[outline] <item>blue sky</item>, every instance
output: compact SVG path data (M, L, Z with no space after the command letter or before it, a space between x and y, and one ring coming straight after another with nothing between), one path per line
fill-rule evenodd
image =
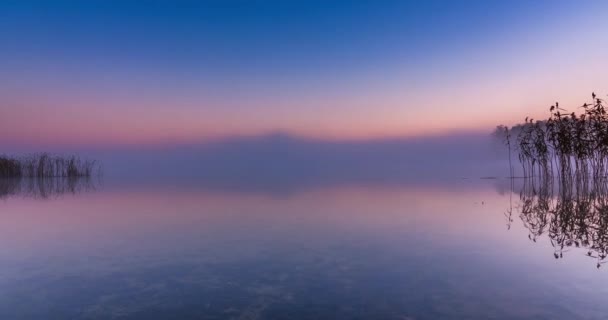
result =
M607 40L602 15L608 5L598 1L179 1L5 1L0 4L0 69L0 109L3 140L27 143L44 135L46 143L152 143L202 140L212 137L282 131L299 135L333 139L426 135L453 130L484 130L525 117L527 112L540 115L552 101L578 102L594 90L602 90L596 70L607 67L600 53Z

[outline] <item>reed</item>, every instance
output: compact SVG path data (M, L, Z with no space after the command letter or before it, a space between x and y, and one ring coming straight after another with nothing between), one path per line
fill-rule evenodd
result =
M21 163L17 160L0 156L0 177L17 177L21 176L22 173L21 168Z
M51 155L47 153L32 155L16 158L4 156L0 156L0 178L20 178L24 177L35 178L45 178L60 177L65 178L88 177L92 176L95 172L99 172L99 166L96 161L82 160L75 156L68 156L66 157Z
M556 103L549 108L549 118L542 120L537 120L526 118L523 123L510 128L503 126L498 126L495 134L505 138L510 152L513 145L517 151L524 177L534 180L551 180L555 179L563 183L585 184L589 179L594 181L604 179L608 173L608 116L605 106L605 102L593 93L591 102L582 104L579 114L565 110ZM516 141L512 144L511 139L516 134Z

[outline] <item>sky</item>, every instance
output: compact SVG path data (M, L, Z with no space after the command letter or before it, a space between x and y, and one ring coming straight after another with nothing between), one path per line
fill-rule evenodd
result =
M207 141L220 137L265 135L278 132L312 139L340 141L447 135L453 132L489 132L498 124L514 124L527 116L542 117L555 100L570 110L588 100L592 91L608 94L605 72L608 68L608 20L605 16L608 1L182 1L5 1L0 2L0 144L15 146L33 145L47 147L62 145L89 146L171 145Z

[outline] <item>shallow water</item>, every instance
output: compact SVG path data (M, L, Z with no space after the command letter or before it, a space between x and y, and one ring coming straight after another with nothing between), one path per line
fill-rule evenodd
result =
M530 231L519 217L521 206L516 192L512 194L508 182L500 180L453 180L397 185L310 187L291 192L261 188L211 188L193 183L125 183L108 181L96 188L69 188L37 197L35 192L13 192L0 198L0 319L315 319L607 319L608 265L597 269L597 259L587 256L584 248L568 248L558 260L548 236L529 237ZM512 208L512 223L504 214Z

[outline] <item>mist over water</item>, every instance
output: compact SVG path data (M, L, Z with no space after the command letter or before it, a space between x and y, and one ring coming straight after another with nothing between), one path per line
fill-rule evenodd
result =
M83 153L101 161L104 169L104 176L138 180L170 179L178 181L189 181L219 188L277 189L285 191L327 186L367 184L386 185L401 185L417 181L422 183L434 180L508 176L507 148L492 140L489 134L482 133L460 134L431 137L371 140L367 141L329 141L300 138L281 133L271 135L227 138L199 144L179 145L160 147L109 149L102 152L93 150Z

